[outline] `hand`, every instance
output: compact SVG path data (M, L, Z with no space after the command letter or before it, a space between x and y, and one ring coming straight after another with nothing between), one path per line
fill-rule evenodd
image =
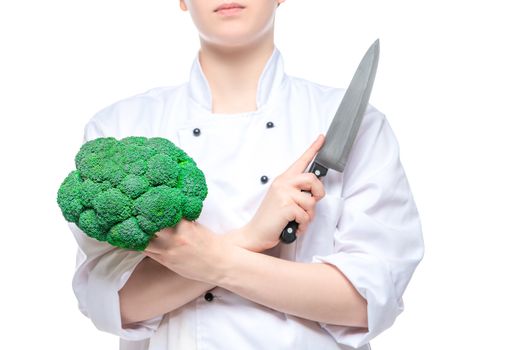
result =
M156 233L156 237L152 239L146 248L144 254L170 269L183 277L213 284L219 279L221 268L226 259L230 246L217 235L206 227L196 222L183 219L174 227L168 227Z
M297 231L297 237L305 232L309 223L314 217L314 208L316 204L325 194L322 182L313 174L304 172L324 143L325 136L320 135L299 159L294 163L283 173L274 179L263 201L251 221L241 229L251 250L260 252L278 245L281 232L290 221L296 220L299 225ZM303 189L312 193L302 192Z

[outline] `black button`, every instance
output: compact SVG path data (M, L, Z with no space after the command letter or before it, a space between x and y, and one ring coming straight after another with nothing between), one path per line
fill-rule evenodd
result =
M262 184L264 184L268 182L268 177L264 175L264 176L261 177L260 180Z
M266 123L266 127L268 128L272 128L274 127L274 123L270 121Z
M195 128L193 131L194 136L199 136L201 132L199 128Z
M214 295L210 292L207 292L204 297L206 301L210 302L214 299Z

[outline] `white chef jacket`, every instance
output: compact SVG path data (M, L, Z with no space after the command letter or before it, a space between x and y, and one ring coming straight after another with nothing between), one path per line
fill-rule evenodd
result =
M121 326L118 293L144 255L139 252L120 249L88 237L74 224L68 224L79 245L73 288L81 310L99 329L120 336L120 349L180 350L197 349L213 350L226 349L370 349L369 341L390 326L403 309L402 295L423 254L423 242L418 213L400 160L397 141L384 115L370 105L365 114L344 173L330 170L323 180L326 196L316 204L316 215L305 233L290 245L281 244L264 253L290 261L331 264L340 270L367 301L369 328L365 329L321 323L286 314L248 300L220 287L211 290L213 297L210 302L202 295L178 309L127 328ZM95 138L112 136L118 139L130 136L165 137L188 153L207 176L208 194L198 221L218 234L244 225L253 217L274 178L286 170L310 145L321 132L325 134L346 89L324 86L285 74L282 57L276 46L259 77L255 111L231 114L213 113L211 92L197 55L192 66L188 82L174 87L159 87L117 102L96 113L86 125L84 142ZM267 183L260 179L267 175Z

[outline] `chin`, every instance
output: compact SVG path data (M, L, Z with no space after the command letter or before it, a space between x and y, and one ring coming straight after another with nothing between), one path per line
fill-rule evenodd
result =
M257 42L261 40L265 37L271 35L271 28L272 27L268 26L264 28L255 27L257 28L238 28L230 27L215 35L212 41L220 44L220 45L236 47L241 46L245 46L252 45Z
M217 33L213 36L203 37L205 42L214 45L222 46L227 47L240 47L247 46L253 43L255 38L258 37L257 35L249 32L240 33L231 29L226 32L221 33Z

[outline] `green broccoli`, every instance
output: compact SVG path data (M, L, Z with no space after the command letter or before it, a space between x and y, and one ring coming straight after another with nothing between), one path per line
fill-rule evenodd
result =
M160 137L152 138L133 136L118 140L112 137L98 138L84 143L75 158L76 170L70 172L61 185L57 194L57 201L66 220L77 224L79 228L89 236L100 241L106 241L115 246L128 249L143 251L156 232L164 228L176 225L183 217L189 220L197 220L202 210L203 202L207 195L207 187L204 174L187 154L168 140Z

